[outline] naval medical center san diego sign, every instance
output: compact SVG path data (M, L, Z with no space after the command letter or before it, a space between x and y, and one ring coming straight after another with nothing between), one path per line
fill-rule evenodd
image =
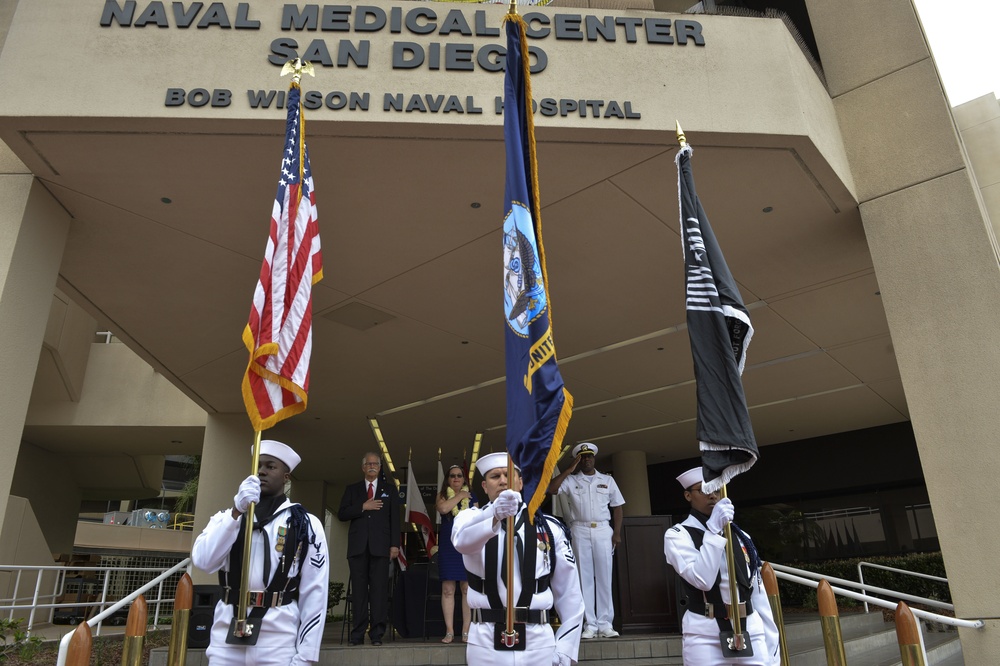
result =
M295 56L322 68L352 68L387 67L401 71L425 70L502 73L506 52L495 15L491 26L482 5L460 7L414 2L412 6L285 4L258 3L144 2L137 0L105 0L100 13L100 26L109 29L162 29L203 31L244 30L272 32L276 35L262 49L262 57L278 68ZM645 44L653 48L702 47L706 41L699 21L654 16L593 15L558 11L543 13L528 7L521 10L526 22L532 74L542 74L550 64L545 45L555 41L577 43L582 50L600 43ZM304 89L303 102L308 109L410 113L502 114L502 96L480 101L471 95L367 90L325 91ZM584 118L630 120L642 118L629 99L536 98L536 112L545 116L578 116ZM168 88L163 99L166 107L227 107L243 96L224 88ZM284 108L285 90L249 89L242 100L252 108ZM391 39L388 54L382 49L373 57L372 39Z

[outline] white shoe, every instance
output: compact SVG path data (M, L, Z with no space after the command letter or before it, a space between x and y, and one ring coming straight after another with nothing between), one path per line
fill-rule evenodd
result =
M614 629L609 627L610 628L604 629L599 631L599 636L602 638L615 638L620 636L619 632L615 631Z
M581 638L584 639L593 639L597 637L597 633L593 630L589 628L587 628L582 631Z

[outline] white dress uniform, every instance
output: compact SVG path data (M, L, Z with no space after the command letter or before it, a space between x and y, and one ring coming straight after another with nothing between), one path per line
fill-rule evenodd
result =
M301 572L298 599L277 607L268 608L260 624L257 646L227 645L226 640L236 606L219 601L216 605L210 643L206 653L212 666L224 665L293 666L318 661L320 644L325 624L328 597L329 573L328 551L323 526L315 516L308 514L309 520L316 538L316 545L306 544L289 570L289 580ZM230 509L213 516L204 530L196 539L192 549L192 563L209 574L228 569L230 552L237 538L242 518L233 520ZM270 549L270 576L264 581L264 542L255 531L251 543L249 583L251 591L263 591L274 575L283 554L277 545L285 543L283 534L291 514L289 510L294 503L287 500L275 511L276 518L265 525ZM241 583L238 579L229 583L235 588Z
M716 620L694 612L684 612L682 617L683 659L685 664L691 666L727 666L732 665L757 666L780 666L780 649L778 631L758 571L751 578L751 603L753 612L743 620L742 630L750 635L753 657L731 659L723 657L720 642L720 627ZM668 529L664 537L664 550L667 561L682 578L697 589L705 591L712 589L721 572L720 592L727 604L730 594L725 537L705 531L704 525L692 514L683 522ZM689 526L705 532L701 549L696 548L689 532L683 526ZM746 566L746 559L736 552L737 566Z
M584 608L573 551L562 528L556 521L545 518L555 544L544 544L540 529L535 569L536 579L550 575L548 588L531 596L530 609L556 609L561 622L558 632L554 632L551 624L529 623L525 625L525 651L497 650L494 646L494 622L472 622L468 638L467 663L479 666L508 665L552 666L554 654L559 652L565 664L577 662L583 622ZM487 544L494 537L499 537L497 562L503 562L506 540L501 524L493 525L494 516L492 502L481 508L472 508L460 512L453 523L452 541L461 554L468 572L485 580L488 575L494 578L501 599L506 600L507 592L500 565L498 571L486 572ZM486 594L474 589L471 580L468 595L470 609L490 609L490 603ZM520 570L521 559L515 559L513 594L516 601L523 591ZM525 526L534 529L525 519L518 529L523 544ZM525 515L526 509L522 504L515 519L516 523ZM554 558L550 558L551 547L555 549ZM543 519L540 513L536 515L536 522Z
M614 479L608 475L596 471L592 476L581 473L572 474L565 479L559 488L558 494L567 496L570 501L570 523L584 601L586 628L594 632L611 630L614 618L614 609L612 597L613 529L610 524L612 508L624 505L625 501Z

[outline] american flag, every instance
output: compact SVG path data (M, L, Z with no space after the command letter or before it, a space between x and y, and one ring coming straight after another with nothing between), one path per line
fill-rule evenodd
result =
M248 323L243 333L243 341L251 355L242 385L242 392L248 414L255 430L262 431L284 419L306 410L312 340L312 286L322 278L322 260L312 175L304 135L304 118L301 107L299 83L292 82L288 95L285 145L276 197L273 206L268 240L258 283L255 290Z

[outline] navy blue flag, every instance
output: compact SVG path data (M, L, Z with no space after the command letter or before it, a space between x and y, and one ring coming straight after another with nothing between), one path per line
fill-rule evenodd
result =
M690 163L692 148L685 145L677 155L678 185L686 281L686 313L697 388L697 435L701 452L704 478L702 490L707 493L718 490L738 474L747 470L758 460L758 452L746 404L741 378L748 346L753 334L749 316L696 192Z
M565 389L557 364L551 324L547 277L542 239L528 62L523 20L515 13L506 16L507 50L503 113L506 156L505 213L503 228L503 281L505 324L506 391L507 402L506 443L513 462L520 468L530 520L542 502L561 449L561 444L572 413L572 397Z

